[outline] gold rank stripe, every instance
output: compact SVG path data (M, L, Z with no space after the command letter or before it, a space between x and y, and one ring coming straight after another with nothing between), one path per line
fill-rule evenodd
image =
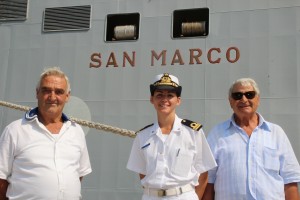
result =
M199 131L202 127L202 125L196 122L191 121L186 119L183 119L181 123L193 129L194 130Z

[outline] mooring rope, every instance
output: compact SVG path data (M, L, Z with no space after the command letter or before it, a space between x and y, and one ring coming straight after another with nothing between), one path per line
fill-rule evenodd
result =
M96 123L91 121L83 120L71 117L69 119L83 126L89 127L90 128L94 128L100 130L107 131L105 132L110 132L124 136L128 136L129 137L134 138L136 135L134 131L126 130L128 129L123 129L99 123ZM19 105L3 101L0 101L0 105L3 106L14 109L22 111L27 111L31 109L30 107Z

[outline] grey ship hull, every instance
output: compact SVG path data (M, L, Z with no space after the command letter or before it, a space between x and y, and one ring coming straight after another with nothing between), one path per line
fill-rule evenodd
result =
M149 0L98 0L86 1L80 0L73 1L29 0L26 21L0 21L0 100L31 107L36 106L35 87L39 75L46 66L59 66L70 78L72 90L72 98L65 112L77 118L135 131L156 120L155 111L149 101L149 86L155 74L167 72L178 76L183 87L182 105L177 110L179 116L200 122L207 133L212 126L230 117L232 111L228 105L227 96L228 87L235 79L243 77L253 77L261 87L261 103L259 111L267 120L280 124L285 130L299 160L300 156L300 137L300 91L299 87L300 67L299 53L300 49L300 2L295 0L287 1L270 1L266 0L254 1L244 0L234 1L224 0L220 1L170 0L159 1ZM125 169L133 138L91 128L85 128L87 141L91 158L93 173L83 180L83 197L87 200L141 200L141 187L137 175ZM43 32L43 13L46 8L78 5L91 5L91 27L86 30L55 32ZM173 10L197 8L209 7L209 35L202 37L172 38ZM140 13L139 38L133 41L106 41L107 14ZM23 112L2 106L0 110L0 123L1 131L10 122L21 117ZM163 57L154 57L164 51Z

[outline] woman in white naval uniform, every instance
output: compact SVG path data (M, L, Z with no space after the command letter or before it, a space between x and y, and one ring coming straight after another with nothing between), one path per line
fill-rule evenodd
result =
M182 88L179 84L178 78L172 75L165 73L156 76L153 84L149 85L151 94L150 100L157 112L157 122L147 126L138 132L133 144L131 152L127 165L128 169L139 174L144 191L142 200L200 200L207 184L207 171L217 166L206 140L203 130L201 129L202 125L188 120L181 119L176 115L175 108L181 104L181 92Z

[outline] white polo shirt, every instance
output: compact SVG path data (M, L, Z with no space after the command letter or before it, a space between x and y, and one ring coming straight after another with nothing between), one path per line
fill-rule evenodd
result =
M81 199L81 184L79 178L92 172L84 133L81 127L77 124L68 120L63 114L64 123L61 129L58 137L54 137L37 118L37 108L26 114L25 118L14 121L6 127L0 138L0 178L8 180L9 184L7 195L10 200L76 200Z
M203 130L201 129L197 131L181 123L182 120L176 116L172 131L166 140L164 140L158 122L139 132L133 143L131 153L127 165L128 169L137 173L147 175L141 180L141 184L145 187L167 189L188 184L196 186L198 185L198 179L200 174L216 167L216 163L206 140Z

